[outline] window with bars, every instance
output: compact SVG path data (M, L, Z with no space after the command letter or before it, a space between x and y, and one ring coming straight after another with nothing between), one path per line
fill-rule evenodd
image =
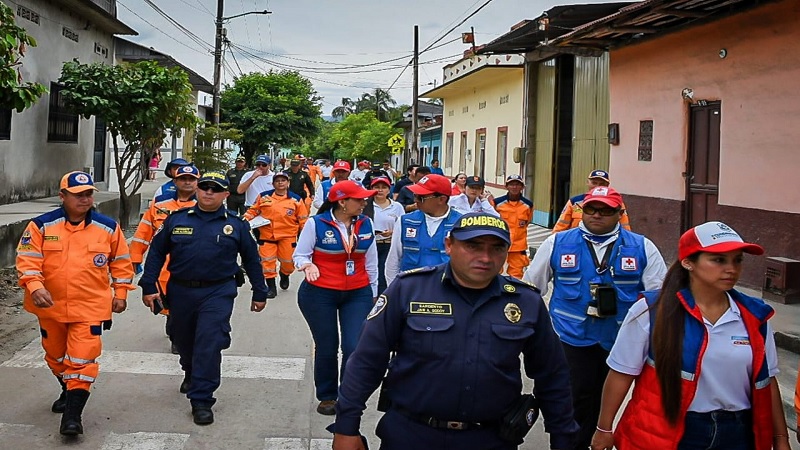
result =
M644 120L640 122L639 140L638 149L638 161L652 161L653 133L653 120Z
M0 140L10 140L11 130L11 125L12 109L0 108Z
M69 111L66 107L65 101L62 94L63 85L51 81L50 92L48 123L48 133L47 140L50 142L77 142L78 138L78 115Z

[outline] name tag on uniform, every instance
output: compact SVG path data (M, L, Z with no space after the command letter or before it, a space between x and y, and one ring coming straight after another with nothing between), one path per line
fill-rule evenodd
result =
M347 260L346 263L346 276L350 276L355 274L355 264L353 260Z
M438 303L412 302L410 304L410 313L415 314L422 314L445 315L452 315L452 304Z
M193 228L191 227L177 227L173 228L172 233L174 235L192 235L193 233Z

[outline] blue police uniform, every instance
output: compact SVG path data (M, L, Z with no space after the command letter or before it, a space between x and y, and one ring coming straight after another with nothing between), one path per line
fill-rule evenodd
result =
M629 309L638 298L640 292L645 289L642 277L647 261L643 236L620 228L619 237L606 252L608 270L598 270L597 265L590 263L594 257L594 251L586 241L581 229L573 229L556 234L550 264L553 270L553 290L550 303L550 312L553 319L553 326L563 342L576 347L583 347L598 344L608 352L613 345L620 327ZM592 300L590 290L586 288L589 283L610 285L615 289L617 297L617 317L600 318L587 316L587 310Z
M400 270L404 271L416 268L441 264L450 261L444 246L444 239L448 234L462 214L451 207L448 215L440 225L433 236L429 236L424 213L418 210L404 215L400 218L402 226L400 239L402 244L403 254L400 263Z
M216 402L213 393L220 385L221 351L230 345L230 319L237 290L234 276L239 270L236 254L242 255L242 263L253 287L252 302L265 302L267 297L267 290L262 273L257 245L246 222L222 206L215 212L203 211L196 206L177 211L169 216L151 243L143 275L139 283L145 295L157 293L156 284L160 269L169 253L170 261L167 267L171 274L167 289L172 317L172 339L179 349L181 366L191 380L187 395L194 407L210 407Z
M370 394L378 387L389 365L389 373L384 383L391 401L391 407L378 424L376 434L382 439L381 450L420 449L498 450L515 449L516 445L503 440L498 435L499 422L522 392L519 355L523 354L526 374L535 380L534 392L539 401L553 448L567 448L577 427L573 419L568 367L558 338L552 328L546 306L535 288L512 277L497 275L486 288L478 290L460 287L454 280L449 263L401 273L377 301L365 324L357 348L348 361L345 377L340 388L334 432L346 435L358 435L361 415ZM461 423L461 430L446 425L448 421ZM389 353L396 350L396 355L389 364Z

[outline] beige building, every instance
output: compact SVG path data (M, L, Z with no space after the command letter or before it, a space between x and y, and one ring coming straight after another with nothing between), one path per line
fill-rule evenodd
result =
M424 98L441 98L443 102L443 148L441 156L441 165L446 175L453 176L460 172L484 177L488 183L503 185L506 175L521 173L521 165L513 161L513 148L522 146L523 126L523 72L524 58L519 55L486 56L469 54L457 62L443 67L443 85L419 95Z

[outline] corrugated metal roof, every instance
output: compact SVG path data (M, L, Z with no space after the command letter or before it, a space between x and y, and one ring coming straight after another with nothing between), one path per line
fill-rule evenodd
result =
M630 1L611 3L571 5L562 5L553 7L538 17L497 38L479 49L476 53L497 53L501 54L514 53L522 53L532 50L540 45L543 41L551 40L570 32L577 27L616 12L621 8L630 5ZM539 20L546 17L550 24L546 30L539 30Z

